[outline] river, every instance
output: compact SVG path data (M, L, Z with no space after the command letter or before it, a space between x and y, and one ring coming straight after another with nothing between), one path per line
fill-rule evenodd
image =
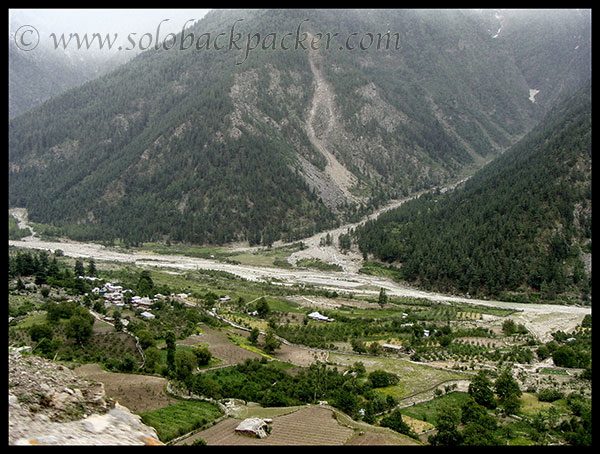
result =
M391 296L421 298L442 303L464 303L497 307L521 311L514 318L541 339L548 339L552 331L560 330L567 331L578 325L586 314L591 314L591 308L568 305L530 304L476 299L421 290L401 284L384 277L361 274L352 267L345 267L341 272L315 270L278 268L227 263L201 258L176 255L167 255L142 252L126 251L93 243L86 243L66 240L62 241L43 241L34 234L19 241L9 240L9 245L17 247L53 251L61 249L66 257L87 259L92 258L97 262L101 261L133 264L142 267L152 267L184 271L193 270L216 270L225 271L251 281L270 281L282 285L310 284L320 288L357 295L377 295L381 287ZM9 212L14 215L22 226L27 226L26 210L13 209ZM338 251L338 256L346 256Z

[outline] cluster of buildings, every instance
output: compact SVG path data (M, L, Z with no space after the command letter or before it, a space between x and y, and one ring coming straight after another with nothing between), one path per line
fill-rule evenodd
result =
M144 310L139 315L144 318L149 319L153 319L156 317L151 312L151 306L158 301L167 298L161 294L157 294L152 298L145 296L143 297L134 295L132 291L128 289L123 289L122 286L108 282L100 286L92 289L92 294L104 296L104 307L123 307L127 304L131 308ZM98 280L100 278L84 277L79 278L90 280Z

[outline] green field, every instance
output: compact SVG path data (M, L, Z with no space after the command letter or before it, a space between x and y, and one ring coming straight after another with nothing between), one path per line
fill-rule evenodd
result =
M362 362L366 369L367 373L377 370L382 370L398 375L399 381L397 385L384 388L379 388L378 392L391 395L398 399L402 399L412 395L430 390L443 383L453 380L459 380L471 377L470 375L461 372L436 369L424 365L416 364L400 358L382 357L373 357L338 354L339 353L331 353L328 360L332 363L345 366L350 366L356 362Z
M161 441L167 442L196 429L200 428L216 419L222 415L221 410L216 406L208 402L190 401L182 401L173 405L144 413L140 415L144 423L155 428Z
M467 393L459 392L454 392L432 400L402 409L402 414L407 415L413 418L427 422L436 425L436 416L440 407L447 404L451 404L453 406L459 407L465 403L470 397Z

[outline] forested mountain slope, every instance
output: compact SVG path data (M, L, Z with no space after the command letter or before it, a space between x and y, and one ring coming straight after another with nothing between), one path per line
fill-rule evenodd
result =
M486 16L458 10L307 10L215 10L185 32L171 49L150 49L113 72L57 97L9 124L9 205L27 207L31 220L53 224L75 239L140 241L157 240L215 243L246 240L253 244L298 239L363 214L385 200L444 183L492 159L529 131L555 100L531 102L526 59L517 64L516 56L524 52L519 46L527 44L527 25L514 25L521 37L517 43L492 37ZM577 79L586 71L571 61L547 61L542 58L535 66L551 65L557 70L546 74ZM591 40L585 22L566 20L563 29ZM552 21L543 30L552 35ZM581 50L591 56L589 45ZM548 54L540 42L541 55Z
M525 138L504 154L478 172L460 188L448 193L430 193L382 215L375 221L369 221L354 233L360 248L364 253L371 253L383 261L396 263L404 279L426 287L447 291L452 290L473 295L498 295L502 290L539 292L544 299L554 299L563 294L587 300L590 290L591 274L586 273L583 257L591 254L591 86L587 84L571 98L550 112L545 120Z

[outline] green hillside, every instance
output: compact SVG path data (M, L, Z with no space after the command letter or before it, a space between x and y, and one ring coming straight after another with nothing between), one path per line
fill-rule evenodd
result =
M370 221L355 233L362 253L371 253L385 262L395 262L400 269L400 277L428 288L480 295L497 295L502 291L533 292L550 301L562 296L587 299L590 291L591 274L586 273L583 258L591 253L591 86L587 85L566 102L552 111L544 121L519 143L476 174L459 189L443 194L436 192L425 195L379 217L377 221Z

